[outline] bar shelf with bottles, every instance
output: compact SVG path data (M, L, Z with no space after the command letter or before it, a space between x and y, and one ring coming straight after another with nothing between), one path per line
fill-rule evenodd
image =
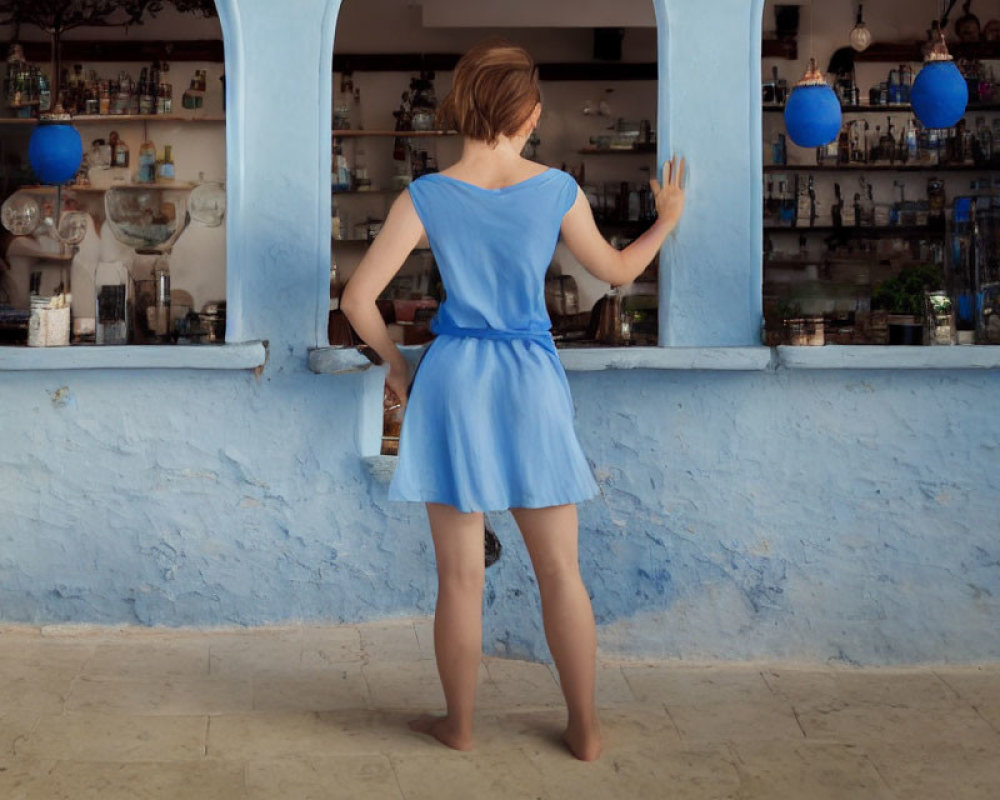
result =
M41 68L26 61L21 44L13 44L7 58L3 88L7 106L14 115L0 120L5 124L35 122L38 116L59 106L77 122L113 119L124 121L225 121L224 116L204 116L200 114L206 93L206 69L196 69L188 89L183 92L178 105L187 111L196 112L189 115L175 114L174 92L169 63L160 59L140 68L138 80L134 80L128 71L120 70L117 75L101 77L94 69L84 69L83 64L74 64L72 69L62 69L60 76L58 97L53 97L51 78Z

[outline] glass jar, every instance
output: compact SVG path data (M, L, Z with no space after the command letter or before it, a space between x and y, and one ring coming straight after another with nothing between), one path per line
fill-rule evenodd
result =
M433 130L435 125L435 119L437 107L436 97L432 82L433 72L423 71L420 78L411 80L411 124L413 130Z
M95 289L96 345L124 345L129 341L132 300L131 274L123 261L100 261L97 266L94 283Z

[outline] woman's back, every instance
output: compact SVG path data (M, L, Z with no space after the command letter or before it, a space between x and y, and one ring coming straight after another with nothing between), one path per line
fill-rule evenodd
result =
M544 277L558 241L561 220L576 199L577 185L572 176L552 167L500 188L488 188L442 173L425 174L412 183L409 190L413 205L422 223L448 295L439 312L438 325L449 327L541 332L550 328L544 297Z

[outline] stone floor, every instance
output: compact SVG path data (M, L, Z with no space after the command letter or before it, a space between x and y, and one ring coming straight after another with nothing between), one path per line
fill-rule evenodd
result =
M0 626L0 797L4 800L266 799L297 800L338 798L392 800L611 798L822 800L1000 798L1000 666L860 670L816 665L600 661L599 694L606 745L603 760L587 765L571 759L558 742L563 715L557 682L547 665L484 658L481 669L477 751L455 753L405 728L413 713L441 708L442 698L433 660L430 621L421 619L352 626L209 631L59 626Z

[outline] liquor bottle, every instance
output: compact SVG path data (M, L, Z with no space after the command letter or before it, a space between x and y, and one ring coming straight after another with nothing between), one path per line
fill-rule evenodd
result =
M126 143L120 138L118 132L113 130L109 135L109 145L111 153L111 166L127 168L129 165L129 149Z
M156 149L153 141L147 140L141 144L138 157L138 170L135 179L137 183L151 183L155 182L156 174Z
M126 71L120 71L117 83L117 91L113 99L111 113L115 115L125 115L129 113L130 101L130 97L132 86L132 79Z
M787 150L786 135L782 133L778 133L775 138L775 142L772 146L772 163L775 165L787 165Z
M159 62L155 61L152 65L147 84L147 93L149 97L147 102L149 109L149 113L154 115L158 113L158 100L160 76L160 71Z
M918 140L916 127L913 118L908 121L905 133L905 159L907 163L916 163L918 160Z
M157 177L158 181L170 182L175 180L175 167L172 156L172 145L164 145L164 156L162 161L158 163Z
M152 114L154 110L153 104L153 98L149 90L149 85L150 81L147 68L143 67L141 70L137 90L139 97L139 114L144 115L148 115Z
M172 114L172 86L169 81L169 64L166 62L161 62L159 84L157 94L157 114Z
M985 117L978 117L976 120L976 136L977 152L976 163L979 165L987 165L992 161L993 138L990 130L985 121Z
M847 124L841 130L837 142L837 164L842 165L850 164L851 156L850 139Z
M333 164L332 163L333 179L333 186L335 191L350 191L351 187L351 178L350 171L347 160L343 153L342 145L339 139L334 139Z
M354 191L370 191L372 187L368 172L366 154L362 140L358 139L355 145Z
M111 98L108 81L101 81L98 97L98 115L107 115L110 113L111 103Z
M362 130L363 128L362 106L361 101L360 86L354 88L354 106L352 114L356 130Z
M884 138L880 125L876 125L873 140L874 143L871 152L871 162L878 163L888 159L888 153L884 152L883 148Z
M883 159L888 160L891 164L895 162L896 158L896 142L894 132L894 128L891 117L887 117L887 127L880 141L880 151Z
M39 90L39 113L45 113L51 111L51 89L48 76L44 73L40 73L38 78Z

